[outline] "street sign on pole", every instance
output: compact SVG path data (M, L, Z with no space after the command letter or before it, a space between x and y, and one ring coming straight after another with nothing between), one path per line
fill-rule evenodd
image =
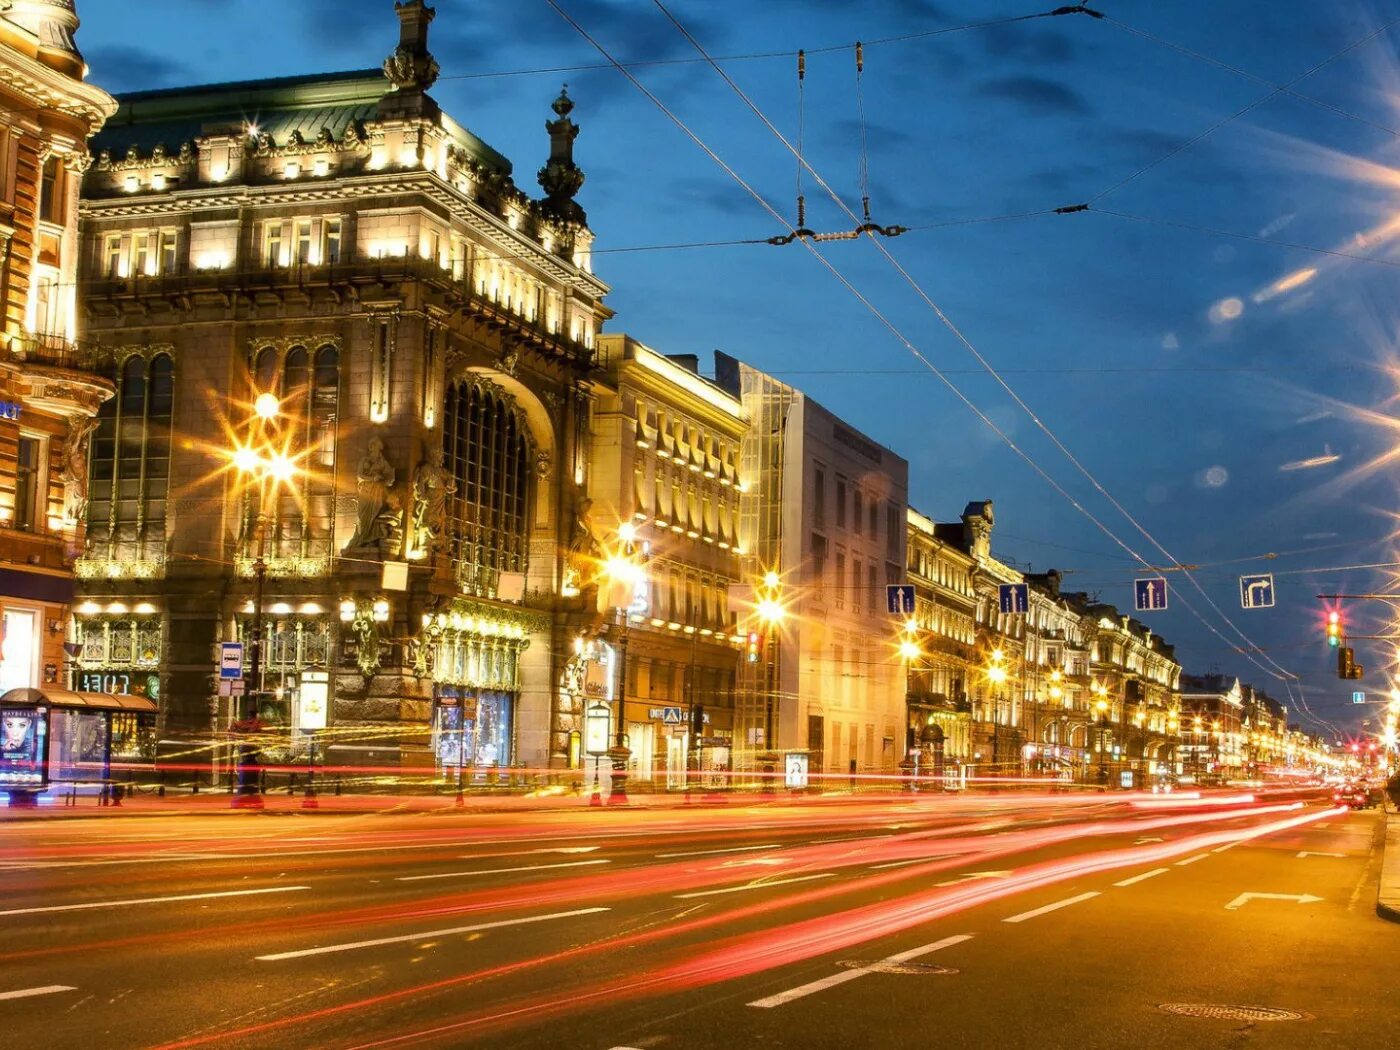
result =
M244 676L242 670L243 656L243 644L239 642L223 642L221 646L219 668L219 678L224 679L240 679Z
M1364 704L1366 701L1366 696L1364 691L1352 691L1352 702L1355 704Z
M1135 580L1135 610L1140 612L1145 611L1165 610L1168 606L1167 583L1165 577L1158 577L1141 578Z
M915 589L913 584L887 584L887 610L891 615L912 616L915 611Z
M1274 608L1275 596L1273 574L1240 575L1240 592L1242 609Z
M1029 606L1029 589L1027 583L1017 583L1013 584L1002 584L999 588L1000 611L1005 614L1024 614L1028 612Z

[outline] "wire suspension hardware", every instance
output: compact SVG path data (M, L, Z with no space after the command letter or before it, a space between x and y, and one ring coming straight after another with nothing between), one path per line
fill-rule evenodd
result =
M860 126L860 138L857 177L863 212L863 221L852 230L817 232L807 228L805 220L805 198L802 191L804 113L805 50L798 50L798 132L796 145L797 177L797 225L789 234L771 237L767 240L768 244L779 246L790 244L799 239L823 242L859 239L863 234L877 234L884 237L895 237L909 231L907 227L897 225L883 226L872 221L870 209L868 145L868 134L863 93L864 47L860 40L854 44L856 72L855 90Z

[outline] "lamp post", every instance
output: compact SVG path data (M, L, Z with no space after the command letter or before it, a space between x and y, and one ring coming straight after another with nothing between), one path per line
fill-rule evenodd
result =
M1004 686L1009 676L1003 662L1005 658L1003 651L999 648L993 650L989 657L990 663L985 672L988 682L995 687L992 703L992 719L993 723L992 742L992 763L994 768L999 768L1001 760L1000 749L1001 706L1004 699Z
M269 494L279 486L290 482L297 475L297 468L289 457L275 443L275 426L280 414L280 403L274 394L265 391L254 400L254 420L250 424L255 436L249 442L230 451L231 462L245 485L251 483L256 486L257 509L254 524L255 560L253 566L254 583L253 616L249 653L253 696L252 721L257 723L257 698L264 686L263 605L267 569L266 546ZM233 805L238 808L260 808L261 802L251 760L256 750L250 742L239 745L237 756L237 787ZM232 720L236 726L243 721L235 716Z
M1101 785L1106 787L1108 782L1107 763L1107 717L1110 705L1106 697L1106 688L1101 682L1094 682L1091 687L1091 691L1096 697L1094 707L1098 715L1099 723L1098 746L1099 755L1098 772L1098 781Z
M1048 697L1058 708L1061 704L1064 694L1062 685L1063 673L1058 667L1050 672L1047 693ZM1038 752L1038 760L1040 771L1044 772L1043 752ZM1058 744L1062 743L1059 739L1059 732L1057 728L1056 735ZM1063 716L1059 716L1059 722L1063 722ZM1041 743L1037 739L1037 746Z
M648 543L638 543L635 526L624 521L617 530L618 550L607 559L604 568L613 588L612 601L619 618L619 650L616 733L614 742L607 752L612 765L612 785L608 800L608 805L625 805L628 801L626 792L627 764L632 754L625 728L625 712L628 664L627 653L630 630L630 617L647 580L644 563L650 552Z
M917 790L919 771L918 759L921 753L921 745L914 727L910 707L910 685L915 662L922 653L916 635L918 622L911 618L905 622L897 648L904 668L906 713L906 754L901 763L907 778L908 790Z

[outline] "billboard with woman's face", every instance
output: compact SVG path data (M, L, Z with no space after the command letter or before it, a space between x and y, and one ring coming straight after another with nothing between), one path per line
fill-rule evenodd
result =
M47 732L47 712L32 708L0 708L0 788L9 787L44 786L45 739Z

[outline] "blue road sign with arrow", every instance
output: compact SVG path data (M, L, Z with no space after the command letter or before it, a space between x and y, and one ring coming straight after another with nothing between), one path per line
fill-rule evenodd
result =
M1135 579L1135 611L1148 611L1164 610L1168 608L1167 583L1165 577L1158 577Z
M912 616L915 611L915 591L914 584L887 584L887 609L890 614L895 615Z
M1275 604L1274 580L1272 574L1256 574L1240 576L1240 592L1242 609L1272 608Z
M1002 584L999 588L1000 610L1003 614L1024 614L1028 612L1029 602L1028 585L1024 583Z

